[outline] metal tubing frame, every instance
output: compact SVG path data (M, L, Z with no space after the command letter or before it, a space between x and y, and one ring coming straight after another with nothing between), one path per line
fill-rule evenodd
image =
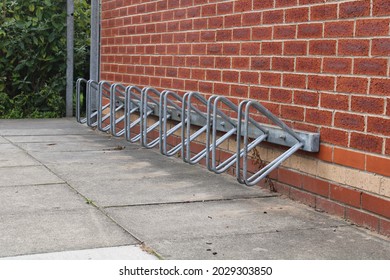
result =
M99 83L94 80L88 80L87 84L86 95L86 101L87 113L86 111L87 119L87 125L90 127L95 127L98 125L98 121L93 122L93 118L97 117L98 115L98 111L96 111L92 112L92 109L93 91L96 97L97 96L99 95Z
M141 119L141 142L142 146L149 149L154 147L158 145L160 140L160 132L158 137L148 142L147 137L150 132L154 130L160 126L161 118L160 115L159 121L155 122L155 123L148 127L147 120L148 122L148 116L152 115L148 113L149 106L148 103L149 101L157 106L159 112L161 107L160 103L150 96L149 92L153 93L160 100L161 93L155 89L151 87L147 87L142 90L141 95L141 113L140 111Z
M111 133L114 137L118 137L122 136L125 132L125 128L121 129L118 133L117 130L117 126L121 121L124 124L125 115L121 116L118 119L116 116L117 112L125 108L125 103L124 101L126 88L124 85L117 83L111 85L110 90L110 127ZM124 99L120 100L120 98L121 97ZM119 98L117 98L117 93L118 95Z
M206 147L209 147L211 150L211 159L210 156L210 152L206 153L206 158L207 166L208 170L212 171L218 174L225 172L226 170L234 164L237 159L236 153L223 162L217 165L216 162L216 151L217 147L225 141L231 136L237 133L237 124L230 119L225 113L218 109L218 104L222 103L226 105L235 112L238 113L238 107L228 99L225 96L214 95L209 98L207 108L207 126L208 136L206 136ZM227 128L226 122L232 127L227 129L228 131L217 139L217 121L218 119L217 114L222 118L221 125Z
M141 109L141 98L142 90L135 86L127 86L125 92L125 105L124 109L125 123L125 137L128 142L134 143L140 141L141 135L141 116L142 118ZM140 133L135 136L131 138L131 129L135 127L136 125L140 125ZM137 112L139 113L139 117L135 121L131 121L131 115ZM149 108L147 115L152 114L153 110ZM138 96L134 91L138 92L139 94Z
M79 78L76 82L76 119L79 123L83 124L87 122L87 115L86 116L86 117L82 119L81 116L81 85L82 83L85 84L85 92L87 92L87 85L88 81L87 80L83 78ZM87 114L87 109L88 107L85 100L86 113ZM85 95L86 97L87 99L87 95Z
M258 102L251 100L241 102L239 106L237 137L237 151L236 172L237 180L241 183L251 186L255 185L281 164L281 163L304 145L303 140L296 133ZM262 142L267 136L265 134L257 138L250 144L248 138L248 124L250 120L249 113L251 106L281 128L286 132L296 139L297 143L290 148L253 175L249 177L248 174L248 152ZM244 140L242 153L243 161L243 166L242 177L241 174L241 161L238 157L241 153L241 134ZM243 108L245 107L244 118L244 124L242 129Z
M192 165L197 163L206 156L207 151L210 151L207 147L197 154L191 157L191 142L201 135L202 133L206 132L206 138L208 134L207 116L197 108L192 105L192 99L195 98L202 103L207 106L207 100L198 92L190 92L185 94L183 98L182 109L182 123L186 125L182 129L182 153L183 161ZM193 114L190 112L192 111L202 118L206 119L206 124L198 129L198 130L191 135L191 122Z
M110 119L111 112L107 113L108 114L103 115L103 111L110 107L110 102L103 106L103 97L107 97L110 101L110 94L111 85L109 82L105 81L99 81L98 100L97 121L98 125L97 123L98 130L105 132L109 131L111 126L111 122L103 128L103 122L108 119ZM105 94L105 91L109 93L109 94Z
M182 148L182 143L175 146L169 150L167 150L167 143L168 137L183 127L183 121L179 122L175 126L168 130L167 129L167 122L171 115L168 112L168 107L169 105L177 110L182 110L173 100L168 98L170 97L177 101L183 103L183 98L176 93L168 90L166 90L161 93L160 98L159 117L160 115L160 132L159 136L160 146L160 150L161 154L168 156L172 156L178 153Z

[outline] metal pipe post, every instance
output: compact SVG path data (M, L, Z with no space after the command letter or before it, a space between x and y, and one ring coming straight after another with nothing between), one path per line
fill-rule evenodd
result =
M67 0L67 59L66 82L66 117L73 117L73 87L74 65L74 0Z
M100 31L100 0L91 0L91 35L90 58L90 79L99 82L99 53ZM91 97L91 105L93 111L97 109L97 99L95 95Z

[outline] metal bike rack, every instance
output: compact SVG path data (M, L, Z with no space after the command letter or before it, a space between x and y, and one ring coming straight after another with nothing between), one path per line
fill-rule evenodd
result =
M257 184L260 180L264 178L272 171L281 164L281 163L304 145L304 140L268 110L258 102L252 100L250 101L244 101L239 105L237 135L237 154L241 154L241 136L243 136L243 160L242 177L241 174L241 161L240 159L236 161L237 179L239 182L244 183L249 186ZM254 131L251 133L259 134L259 136L249 144L249 124L251 120L249 114L251 108L255 109L270 120L284 131L296 139L296 143L288 150L251 176L248 175L248 152L254 148L268 137L268 132L260 126L253 123L259 130L259 132Z
M104 97L111 101L111 85L109 82L105 81L100 81L98 84L98 100L97 121L97 126L100 131L106 132L110 130L111 128L111 122L105 126L103 126L104 121L109 120L110 120L111 111L110 106L110 102L106 103L108 104L103 105L103 99ZM106 110L110 110L109 111L108 113L103 112Z
M148 148L159 146L161 154L171 156L181 153L183 161L190 164L195 164L205 159L208 170L219 174L224 172L235 165L235 171L238 182L251 186L256 185L285 160L300 149L305 151L314 152L319 151L319 134L293 130L258 102L253 100L244 100L237 106L225 96L214 95L207 99L198 92L186 92L182 98L179 94L169 90L159 91L151 87L139 88L133 85L111 84L105 81L97 82L92 80L78 79L76 84L77 94L77 104L76 117L78 122L98 127L102 131L110 131L113 136L125 136L126 140L133 143L139 141L143 147ZM251 174L248 169L249 153L264 141L289 147L287 150L260 169ZM225 160L218 160L218 147L233 136L236 141L236 152ZM82 119L80 115L81 86L86 84L86 118ZM205 147L200 149L195 153L191 146L202 135L206 136ZM92 94L97 94L99 103L97 112L91 112L91 98ZM273 125L265 124L255 120L253 114L260 115L270 121ZM168 141L172 136L181 138L179 144L173 144L168 148ZM103 98L107 98L110 102L103 106ZM232 119L226 112L232 113L238 117ZM158 137L150 135L152 131L158 132ZM171 126L168 130L168 121L173 121ZM105 126L102 124L107 120L111 122ZM117 127L121 124L125 127L121 130ZM97 122L91 122L96 115ZM132 131L138 126L140 131Z
M86 94L87 89L87 85L88 81L86 79L80 78L76 81L76 118L77 122L82 123L82 124L86 123L88 115L87 114L88 107L86 103L86 116L85 118L81 118L81 91L82 85L84 85L85 91ZM85 93L86 99L87 97L87 96Z
M207 147L198 153L191 157L191 143L196 139L202 134L207 132L208 127L207 118L206 114L201 111L193 105L193 99L197 100L202 104L207 105L207 100L200 93L196 92L191 92L184 95L183 99L182 110L182 123L184 119L184 126L182 130L181 136L182 140L182 149L183 161L191 164L195 164L204 158L209 150ZM194 121L200 128L191 134L191 126Z
M126 87L121 84L116 83L111 85L110 90L110 124L111 134L116 137L118 137L124 134L125 133L125 129L124 128L117 132L117 130L118 124L122 122L124 127L124 123L125 115L121 116L117 119L117 113L121 112L124 108L125 104L124 99L125 95Z
M160 132L159 136L160 146L160 150L161 154L168 156L172 156L176 154L182 150L182 143L178 144L169 150L167 150L168 138L181 128L182 128L185 122L185 119L181 118L180 113L178 116L181 120L181 121L168 130L167 125L168 119L170 119L172 115L172 111L168 111L169 106L177 112L181 111L181 107L175 103L178 102L183 104L183 98L176 93L168 90L166 90L161 93L160 98L160 110L159 114L160 118Z
M125 132L125 136L126 140L133 143L139 141L141 137L141 129L139 126L139 133L135 136L131 137L132 129L138 125L140 126L141 120L141 96L142 90L135 86L127 86L125 92L125 103L124 110L125 122L124 126ZM137 113L138 111L138 118L132 122L131 117ZM151 108L145 113L148 115L152 113Z

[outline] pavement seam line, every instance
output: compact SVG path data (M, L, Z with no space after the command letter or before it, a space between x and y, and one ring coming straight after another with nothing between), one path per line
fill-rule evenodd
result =
M107 206L103 206L104 209L122 208L131 207L153 206L166 205L190 204L195 203L204 203L213 202L234 201L244 200L257 199L264 199L269 198L278 197L281 195L265 195L263 196L244 197L236 198L232 198L212 199L199 200L187 201L183 201L163 202L155 202L149 203L135 204L123 205Z

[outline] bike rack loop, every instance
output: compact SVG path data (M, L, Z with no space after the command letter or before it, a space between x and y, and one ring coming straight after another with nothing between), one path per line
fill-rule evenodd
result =
M87 119L87 110L88 106L87 105L85 101L86 109L86 117L82 119L81 118L81 84L84 84L85 88L85 91L87 91L87 80L83 78L79 78L76 82L76 121L82 124L86 123ZM87 94L86 97L87 99Z
M184 162L195 164L205 158L209 170L219 174L236 164L236 175L239 182L250 186L255 185L299 149L316 153L319 149L319 134L292 130L257 101L251 100L244 100L237 106L226 97L217 95L211 96L208 100L198 92L186 92L183 97L169 90L159 91L151 87L139 88L135 86L124 86L120 84L111 84L105 81L98 82L90 80L79 79L76 84L78 103L76 114L77 121L86 123L90 126L97 125L91 123L94 114L98 115L97 122L99 130L111 132L115 136L120 136L124 134L127 140L131 142L140 141L145 148L153 148L159 144L161 154L171 157L180 151ZM284 145L290 148L254 174L248 174L248 153L263 141ZM236 135L236 153L217 165L217 147L234 135ZM85 119L80 118L80 95L82 82L87 84L87 115ZM205 148L191 157L191 145L202 133L206 133L206 144ZM168 138L176 133L180 129L181 143L168 150L167 145ZM249 116L253 110L270 120L275 126L259 123ZM90 99L94 91L99 93L99 104L97 112L92 113ZM237 121L224 113L218 106L223 105L238 115ZM159 136L151 140L147 139L150 132L159 129ZM140 125L140 133L131 138L131 131L136 125ZM149 116L158 116L159 120L148 126ZM172 120L176 122L171 128L167 129L167 120ZM120 122L124 122L124 128L117 133L117 126ZM110 103L103 105L103 97L110 97ZM135 121L131 121L131 116L139 112L139 116ZM196 106L196 102L206 107L206 112ZM110 117L110 124L104 127L102 123ZM117 118L116 114L124 109L124 115ZM192 125L199 126L191 135ZM217 137L217 132L225 132L221 136ZM109 113L103 113L109 107Z
M100 131L106 132L110 130L111 128L111 122L107 125L103 127L103 122L107 120L108 119L110 120L111 111L110 109L108 113L104 114L104 111L110 107L110 102L106 103L108 104L103 105L103 97L105 97L111 100L111 85L109 82L105 81L101 81L97 84L99 85L98 96L98 101L97 122L98 122L97 126Z

